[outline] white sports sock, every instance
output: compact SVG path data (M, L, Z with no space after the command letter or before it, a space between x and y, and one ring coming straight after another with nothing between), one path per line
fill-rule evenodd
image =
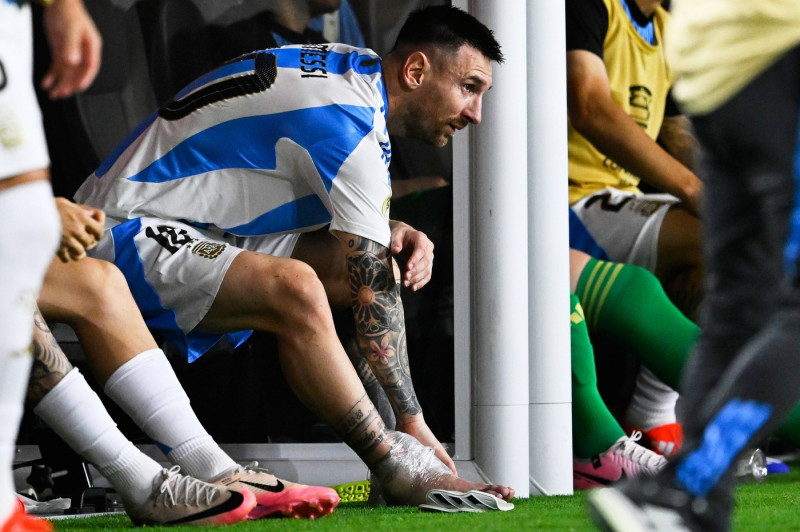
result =
M24 397L29 380L30 369L33 359L29 352L26 350L13 353L6 351L0 353L0 526L14 508L14 498L15 486L13 476L13 461L15 454L18 431L23 412Z
M95 392L91 389L78 369L73 369L41 400L34 410L48 425L78 453L91 463L106 477L127 503L140 504L150 496L153 488L153 480L162 470L161 466L138 449L120 432Z
M190 406L189 400L164 354L159 348L139 354L118 368L105 383L105 393L123 409L145 433L159 445L171 461L181 466L182 473L204 480L208 480L236 467L236 463L220 448L202 426Z
M32 339L35 304L45 272L57 247L60 231L60 224L49 181L36 181L4 189L0 194L0 209L5 223L0 225L0 525L13 510L15 488L12 470L15 448L32 361L30 350Z
M625 414L625 423L629 426L637 427L647 431L656 427L676 422L675 409L679 394L662 382L647 368L641 367L637 376L634 392Z

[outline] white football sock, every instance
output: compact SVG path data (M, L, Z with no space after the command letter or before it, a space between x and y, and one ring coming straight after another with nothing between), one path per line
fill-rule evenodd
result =
M649 370L642 366L637 376L634 392L625 414L625 421L626 425L646 430L650 430L656 427L676 422L675 409L679 394L661 381Z
M118 368L107 381L104 389L105 393L121 407L147 435L159 445L171 461L181 466L182 473L204 480L213 478L235 467L236 463L221 449L203 427L192 410L187 396L163 352L159 348L139 354Z
M19 426L24 410L23 405L33 359L30 350L33 334L33 322L36 299L40 291L43 277L57 247L60 234L60 222L49 182L37 181L7 188L0 193L0 207L5 223L0 225L0 526L13 510L16 503L14 494L15 488L12 469Z
M102 475L106 477L127 504L140 504L150 496L153 488L153 480L162 470L161 466L134 446L117 428L98 396L89 386L78 369L73 369L41 400L34 410L47 424L79 454L94 465Z
M13 464L19 427L24 410L24 396L28 385L31 365L33 359L28 350L14 352L0 352L0 526L13 509L15 504L14 497L15 487L13 475ZM33 322L31 314L31 327Z

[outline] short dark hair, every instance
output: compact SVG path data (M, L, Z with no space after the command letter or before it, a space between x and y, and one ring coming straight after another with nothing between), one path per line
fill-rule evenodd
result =
M495 39L493 31L480 22L473 16L454 6L444 5L429 7L411 12L399 33L394 46L396 47L402 43L413 44L436 44L454 51L466 44L471 46L481 52L485 57L498 63L502 63L504 59L499 43Z

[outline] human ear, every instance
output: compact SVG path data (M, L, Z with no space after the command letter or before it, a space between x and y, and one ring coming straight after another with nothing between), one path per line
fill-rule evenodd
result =
M403 81L409 89L413 90L419 87L424 80L425 75L430 71L430 62L427 56L422 51L416 51L408 56L404 64L403 73Z

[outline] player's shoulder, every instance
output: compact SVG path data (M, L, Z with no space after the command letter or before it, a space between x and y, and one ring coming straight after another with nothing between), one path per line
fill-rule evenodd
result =
M302 94L305 103L312 102L315 106L336 105L344 104L361 107L379 108L384 106L384 92L380 57L371 49L355 47L338 43L292 45L265 52L274 53L277 67L277 84L290 94L297 96Z
M333 76L346 74L350 72L362 75L370 75L380 73L380 58L373 50L366 48L359 48L340 43L321 43L317 44L302 44L285 46L280 48L264 51L268 53L275 55L278 68L295 69L299 70L301 77L309 79L326 79Z

